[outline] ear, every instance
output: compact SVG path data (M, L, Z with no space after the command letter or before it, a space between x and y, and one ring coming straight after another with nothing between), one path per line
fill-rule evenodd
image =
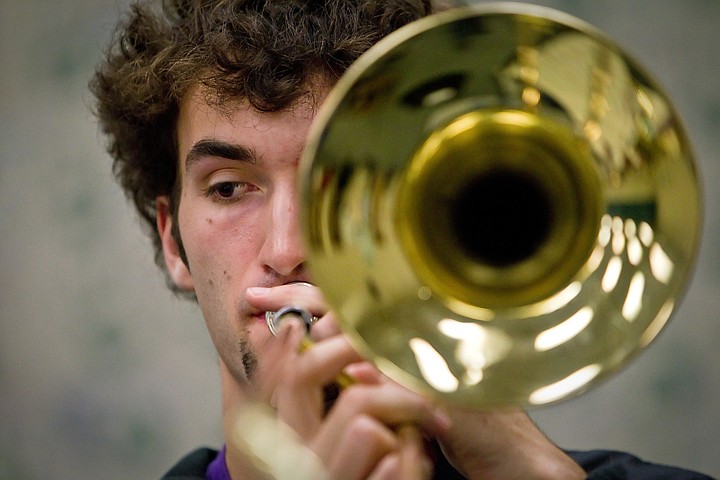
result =
M170 207L169 198L165 196L156 197L156 217L157 227L161 240L163 252L164 260L171 279L179 289L186 291L193 291L194 289L192 277L188 267L181 257L179 245L172 234L172 229L174 220Z

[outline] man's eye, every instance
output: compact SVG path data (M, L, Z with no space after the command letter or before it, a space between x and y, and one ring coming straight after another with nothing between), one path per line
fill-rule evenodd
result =
M211 185L208 189L206 193L207 196L220 201L230 201L238 199L244 193L248 190L248 184L244 182L219 182L219 183Z
M216 186L215 191L219 196L227 198L232 196L239 185L239 182L226 182L220 184Z

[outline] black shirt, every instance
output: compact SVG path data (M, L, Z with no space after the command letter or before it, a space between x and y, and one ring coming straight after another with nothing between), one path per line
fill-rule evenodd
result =
M622 452L603 450L591 451L571 451L565 452L571 457L588 473L587 480L713 480L709 476L675 467L656 464L646 462L632 455ZM160 480L205 480L205 473L209 465L219 453L215 450L204 448L199 448L184 457L170 470ZM433 479L446 480L465 479L447 461L444 457L439 456Z

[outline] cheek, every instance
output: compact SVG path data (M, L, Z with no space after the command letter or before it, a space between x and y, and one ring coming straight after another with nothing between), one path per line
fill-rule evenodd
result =
M252 268L253 260L258 257L259 248L256 244L257 234L257 227L249 222L240 222L218 216L202 216L197 222L188 222L188 227L185 231L181 230L190 269L196 288L217 288L227 284L231 284Z

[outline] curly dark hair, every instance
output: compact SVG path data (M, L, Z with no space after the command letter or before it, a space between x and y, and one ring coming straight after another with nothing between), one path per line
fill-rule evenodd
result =
M388 33L439 8L430 0L163 0L153 2L140 0L132 5L128 16L120 25L90 83L90 88L97 100L95 113L108 140L107 149L113 159L113 172L138 213L155 249L155 261L164 270L160 238L156 228L155 200L159 196L168 195L174 214L180 186L177 180L176 125L180 102L192 87L200 85L213 96L214 105L220 107L227 99L243 99L259 111L268 112L285 109L310 91L313 80L322 79L333 84L356 58ZM178 231L174 234L182 250Z

